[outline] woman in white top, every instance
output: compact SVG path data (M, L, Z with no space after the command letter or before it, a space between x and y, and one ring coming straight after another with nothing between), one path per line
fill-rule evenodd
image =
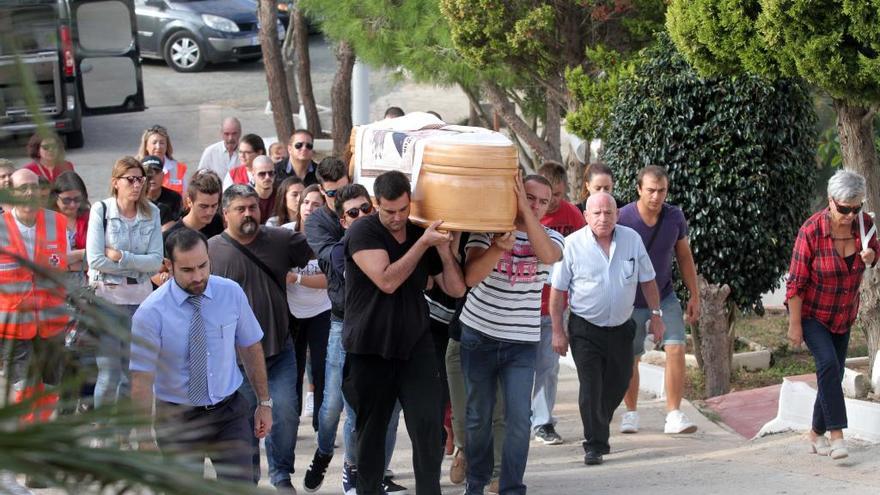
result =
M140 304L152 291L150 276L159 270L163 259L162 238L159 211L146 197L145 172L140 162L132 157L122 157L113 166L110 191L111 197L95 203L90 210L86 242L89 282L95 289L96 295L117 306L125 318L126 326L116 332L103 331L99 337L97 356L98 376L95 391L95 407L115 403L120 393L120 384L127 386L128 364L127 355L131 316Z
M302 180L298 177L294 175L283 180L277 188L276 195L276 201L274 215L267 220L266 226L282 226L290 223L295 224L299 210L299 205L305 186Z
M297 320L297 331L295 341L295 346L297 361L297 391L299 398L299 404L304 404L302 400L303 379L305 374L307 349L311 368L311 383L313 388L312 415L312 427L318 431L318 416L323 398L325 367L327 347L330 325L330 311L331 305L327 291L327 279L319 267L316 259L312 259L304 268L291 270L287 278L287 295L290 311ZM311 185L303 190L297 210L296 220L282 226L300 232L304 231L303 226L311 213L324 205L323 197L317 185Z

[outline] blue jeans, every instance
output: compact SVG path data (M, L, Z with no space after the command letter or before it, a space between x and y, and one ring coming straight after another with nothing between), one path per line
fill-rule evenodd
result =
M108 405L115 405L120 397L128 397L130 393L130 375L129 366L130 338L124 338L119 332L112 333L102 330L98 338L98 344L96 354L96 362L98 370L94 394L94 404L96 408ZM131 318L137 309L139 305L118 305L120 320L127 330L126 335L130 337L131 333Z
M270 397L273 399L272 418L273 425L270 433L265 439L269 475L271 484L275 485L290 478L294 470L294 458L299 420L297 411L296 382L297 373L295 353L291 346L277 354L266 358L266 364ZM251 435L253 450L253 478L256 483L260 478L260 457L259 440ZM256 407L257 400L254 392L248 380L244 380L238 392L247 400L252 412ZM254 425L254 415L249 413L249 420L252 432Z
M356 420L355 413L344 399L342 392L342 378L345 353L342 344L343 321L331 315L330 330L328 340L325 370L324 397L319 411L317 451L325 455L333 455L337 429L343 408L346 413L346 420L343 427L344 455L344 462L349 465L357 465L356 450L356 441L354 424ZM396 438L401 408L399 401L390 420L385 443L385 462L386 470L390 463L396 443Z
M814 432L821 435L830 430L846 429L848 425L844 396L841 383L844 373L846 356L850 335L849 330L844 334L833 334L819 321L812 319L802 320L803 338L807 346L813 355L817 371L817 395L814 405L812 428Z
M522 342L518 343L499 341L486 336L462 323L461 346L461 357L467 395L465 452L467 461L467 495L483 494L484 486L490 482L493 468L493 447L492 418L497 386L500 381L503 392L506 428L502 452L501 472L499 489L501 495L526 494L523 478L527 462L531 432L531 394L535 373L537 343Z
M552 349L552 323L549 315L541 315L541 338L536 352L535 377L531 406L532 410L531 426L534 430L546 424L556 425L556 420L552 415L555 404L558 384L559 362L559 355Z

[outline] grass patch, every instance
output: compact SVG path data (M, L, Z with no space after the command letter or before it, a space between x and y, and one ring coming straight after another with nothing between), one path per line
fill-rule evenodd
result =
M736 322L736 331L737 335L746 339L764 346L772 351L775 357L778 352L786 352L789 346L787 337L788 325L787 314L768 311L763 317L752 314L741 316ZM850 340L847 357L867 356L867 342L863 331L855 325L851 330Z

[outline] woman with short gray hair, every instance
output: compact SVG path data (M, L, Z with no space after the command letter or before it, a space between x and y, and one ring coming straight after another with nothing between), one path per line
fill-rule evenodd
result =
M805 341L814 358L817 372L818 393L814 404L810 437L810 452L838 459L846 458L848 454L842 431L847 425L845 402L841 384L851 328L858 312L860 283L866 267L875 264L877 251L880 246L874 233L872 217L861 211L867 188L864 177L852 171L840 170L828 181L828 207L812 215L800 228L792 254L786 297L789 314L788 338L795 348Z

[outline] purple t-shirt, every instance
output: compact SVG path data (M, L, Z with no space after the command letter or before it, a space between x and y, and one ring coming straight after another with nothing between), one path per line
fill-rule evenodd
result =
M660 294L661 300L673 292L672 275L672 263L675 252L675 244L679 240L688 236L688 229L687 222L681 209L675 206L663 203L663 221L660 232L658 232L652 246L647 250L656 274L656 281ZM631 228L638 232L647 248L656 226L647 226L641 217L636 206L636 202L632 202L620 209L618 223ZM635 307L644 309L647 305L640 286L636 293Z

